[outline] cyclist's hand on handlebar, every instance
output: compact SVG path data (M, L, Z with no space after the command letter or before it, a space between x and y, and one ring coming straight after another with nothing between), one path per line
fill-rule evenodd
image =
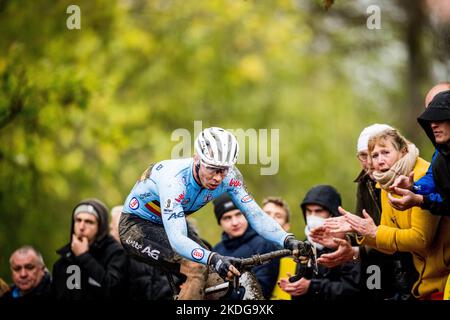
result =
M212 266L217 273L224 279L231 281L235 276L240 276L239 268L241 267L241 259L236 258L227 256L223 256L217 253L212 253L212 255L210 256L208 264Z
M284 242L284 248L292 251L294 256L297 257L307 257L311 256L312 252L312 248L310 243L306 241L300 241L296 239L293 235L287 236Z

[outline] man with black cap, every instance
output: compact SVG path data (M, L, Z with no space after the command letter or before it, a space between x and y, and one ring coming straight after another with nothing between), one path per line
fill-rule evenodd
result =
M435 181L436 190L443 198L443 202L430 202L427 196L423 196L422 208L429 209L432 214L444 216L450 216L450 154L450 90L439 93L435 96L427 108L417 120L439 153L437 155L433 163L433 177Z
M450 90L445 90L436 94L429 104L427 108L417 119L427 135L437 150L432 163L432 174L435 186L435 191L442 197L442 201L436 201L429 195L416 194L409 189L399 188L394 189L395 193L402 196L401 198L395 198L389 195L389 199L392 205L402 205L406 207L417 206L430 211L434 215L442 216L439 229L436 230L435 243L444 243L445 248L448 241L447 236L450 223ZM444 292L435 292L435 299L441 300L443 293L447 295L449 291L450 275L447 280L443 277L441 288L445 287ZM445 257L447 252L443 252ZM441 259L439 262L445 261Z
M273 251L279 249L276 244L263 238L249 225L245 217L227 194L224 194L213 201L214 205L214 210L218 223L223 230L222 237L222 241L217 244L212 250L222 255L231 256L241 258L246 258L256 254L261 254ZM261 286L265 298L269 299L276 283L279 266L279 259L273 259L270 263L254 267L252 270ZM229 299L239 299L239 297L232 295Z
M109 235L108 209L99 199L87 199L76 205L72 213L71 242L56 252L62 257L53 265L53 280L52 287L55 298L65 300L87 300L119 298L124 291L127 268L127 257L125 252L113 237Z
M442 202L442 198L440 194L436 192L435 182L433 176L433 169L435 158L440 152L436 149L432 157L432 161L426 175L414 182L412 174L408 177L402 175L398 177L390 188L390 191L404 197L399 198L389 195L389 202L395 209L403 211L415 206L420 206L424 200L421 194L426 196L427 207L431 206L440 205L433 202ZM444 83L439 83L431 88L428 92L425 99L425 107L427 108L439 93L450 90L450 82L442 82ZM413 191L413 193L407 192L407 190Z
M415 194L411 190L396 187L394 192L403 197L397 199L391 196L389 198L392 205L408 203L409 207L414 206L419 206L430 211L433 215L450 216L450 120L450 89L437 94L430 103L425 111L418 117L418 121L433 144L438 152L433 160L432 167L433 179L435 184L436 192L441 195L443 201L434 201L427 195Z

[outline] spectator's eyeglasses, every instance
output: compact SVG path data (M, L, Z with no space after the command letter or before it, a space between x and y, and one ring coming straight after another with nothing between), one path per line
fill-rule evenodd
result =
M356 155L359 160L363 161L367 161L369 157L369 154L365 152L358 152Z

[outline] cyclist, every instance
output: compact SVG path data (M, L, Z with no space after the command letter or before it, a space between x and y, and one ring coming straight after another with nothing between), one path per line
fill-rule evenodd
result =
M234 276L239 276L239 259L227 256L223 256L206 249L199 237L186 223L186 216L192 214L211 201L226 192L245 216L255 231L268 240L272 241L285 248L292 250L295 255L305 255L310 248L307 244L295 239L294 235L284 231L277 222L264 213L248 192L240 172L234 165L237 160L239 147L235 136L228 131L217 127L211 127L203 130L196 139L194 157L186 159L166 160L153 164L144 172L131 191L125 202L119 228L121 241L125 249L132 255L151 264L155 264L169 273L184 274L187 278L179 294L178 299L202 299L204 295L204 288L208 273L207 266L211 266L223 279L232 280Z

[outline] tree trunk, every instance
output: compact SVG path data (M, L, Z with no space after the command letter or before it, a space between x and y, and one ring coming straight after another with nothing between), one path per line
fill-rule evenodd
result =
M402 117L404 121L401 125L406 136L412 141L418 141L420 130L418 130L417 118L424 108L424 101L425 93L423 89L428 82L429 76L429 69L425 55L423 46L424 42L424 38L423 34L428 22L424 8L424 4L422 0L413 0L407 1L399 0L399 5L404 9L406 16L405 27L403 31L408 58L408 62L405 81L406 87L406 98L403 107Z

